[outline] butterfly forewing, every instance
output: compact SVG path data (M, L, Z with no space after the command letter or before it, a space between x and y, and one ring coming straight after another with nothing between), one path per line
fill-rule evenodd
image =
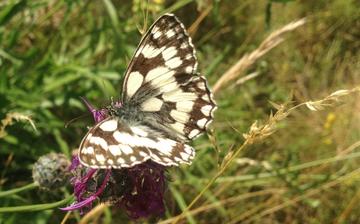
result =
M195 50L190 38L185 29L183 24L172 14L165 14L154 22L142 39L127 69L123 86L123 102L129 101L138 91L143 91L143 85L150 82L155 88L159 85L161 85L160 81L164 83L169 80L173 74L185 72L190 74L196 71L197 66L197 62L195 54Z
M195 152L193 148L185 144L164 137L163 133L159 132L148 127L136 125L130 125L116 117L109 117L90 129L80 145L79 158L82 164L95 168L118 168L131 167L146 161L150 159L164 166L178 165L182 163L190 164L194 156Z
M186 141L195 138L206 130L207 126L211 123L216 106L208 87L206 79L196 73L197 65L194 46L184 26L174 15L166 14L158 19L150 28L143 38L127 70L123 88L123 97L124 105L129 104L140 109L144 122L150 125L165 130L171 136L182 141Z

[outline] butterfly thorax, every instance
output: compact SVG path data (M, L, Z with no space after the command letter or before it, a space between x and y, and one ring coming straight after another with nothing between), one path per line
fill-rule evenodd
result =
M158 135L165 136L168 138L173 139L178 141L182 141L185 139L180 138L175 134L173 129L167 127L162 123L153 118L153 114L146 113L139 107L135 105L129 103L123 104L113 103L106 108L107 112L110 117L114 117L120 120L128 125L135 125L148 126L153 130L153 134Z
M106 107L106 109L108 113L109 116L114 117L120 118L120 119L125 121L128 123L140 123L143 119L142 113L141 112L138 107L135 107L130 105L124 104L126 105L116 102L118 103L113 103L110 105Z

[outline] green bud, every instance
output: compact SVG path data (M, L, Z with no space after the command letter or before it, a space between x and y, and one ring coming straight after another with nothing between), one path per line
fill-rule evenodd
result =
M38 184L42 188L46 189L51 190L62 187L67 183L71 173L69 171L70 162L64 154L56 153L50 153L39 158L37 162L33 166L32 175L34 182Z

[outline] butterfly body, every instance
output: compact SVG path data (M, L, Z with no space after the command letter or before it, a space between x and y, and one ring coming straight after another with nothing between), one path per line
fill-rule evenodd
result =
M114 104L113 104L107 108L109 116L116 117L120 119L126 120L129 123L135 123L139 122L143 120L143 115L138 107L130 105L121 105L121 107L117 106Z
M212 120L216 105L205 78L196 72L197 64L194 47L182 23L173 14L165 14L156 21L142 39L125 73L121 103L113 103L106 108L108 117L91 128L80 144L79 157L83 165L95 168L117 168L130 167L144 162L150 159L159 164L169 166L184 163L190 164L195 154L195 150L186 143L205 132Z

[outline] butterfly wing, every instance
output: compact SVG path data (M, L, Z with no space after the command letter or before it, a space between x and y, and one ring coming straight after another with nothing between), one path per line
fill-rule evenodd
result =
M98 123L90 130L84 138L79 148L79 158L81 163L86 166L94 168L118 168L130 167L144 162L150 159L155 162L165 166L178 165L182 163L190 164L195 154L194 149L190 146L173 140L168 138L162 133L156 130L152 130L150 127L138 125L130 125L117 117L110 117Z
M197 61L193 44L183 24L173 14L165 14L156 21L145 35L139 45L125 75L123 87L123 102L125 107L138 107L144 122L148 125L165 131L173 138L185 141L193 139L204 132L213 119L213 113L216 109L216 105L208 86L205 78L196 73L197 65Z
M165 14L155 21L143 37L126 71L123 86L123 103L132 99L137 91L141 90L142 85L151 81L160 81L165 79L166 75L171 76L167 73L192 73L196 71L197 67L197 60L195 54L195 50L190 38L187 33L182 23L172 14Z

